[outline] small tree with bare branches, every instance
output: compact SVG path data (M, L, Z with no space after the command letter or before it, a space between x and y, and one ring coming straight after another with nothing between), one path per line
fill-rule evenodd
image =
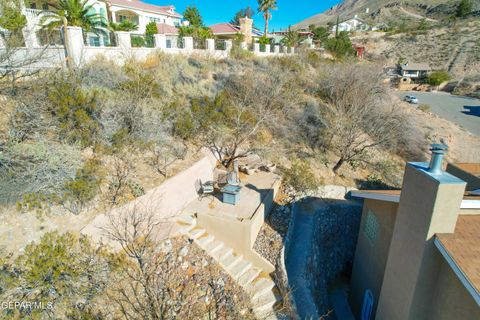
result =
M344 163L353 163L357 161L367 161L369 151L374 148L392 149L396 146L397 142L402 141L408 130L406 118L393 104L388 94L387 87L383 84L381 72L373 66L346 64L332 66L319 77L318 86L318 93L323 102L323 108L317 109L323 113L325 142L329 149L335 152L339 157L332 170L337 173Z

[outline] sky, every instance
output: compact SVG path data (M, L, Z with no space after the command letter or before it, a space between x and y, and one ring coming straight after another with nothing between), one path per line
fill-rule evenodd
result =
M188 5L194 5L199 9L204 21L207 26L217 23L230 21L237 11L250 5L256 11L258 4L257 0L159 0L142 0L145 2L158 5L174 5L178 13L182 13ZM292 25L304 19L329 9L333 6L342 1L338 0L278 0L278 10L272 11L272 18L269 22L269 27L270 31L288 28L289 25ZM264 20L261 14L254 15L255 26L263 30L264 26Z

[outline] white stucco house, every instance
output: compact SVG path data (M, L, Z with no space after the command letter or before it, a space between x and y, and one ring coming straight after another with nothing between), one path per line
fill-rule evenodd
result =
M343 31L349 32L354 31L366 31L370 28L368 24L363 20L359 18L356 14L354 17L343 21L338 24L338 29L340 32ZM336 32L337 26L335 25L334 25L331 30L332 32Z
M133 22L137 25L137 29L131 33L141 34L145 34L146 25L151 22L156 22L160 33L163 30L168 30L169 34L181 24L183 16L176 12L173 5L160 6L149 4L139 0L90 0L86 3L93 6L91 7L92 14L98 14L104 18L106 22L120 23L125 20L129 20ZM43 17L52 9L46 0L25 0L25 6L24 13L27 18L27 26L24 33L25 41L30 43L34 47L44 45L44 40L39 37L42 27L41 22ZM110 36L107 32L104 34L99 34L89 33L84 35L86 44L92 46L97 46L110 45Z

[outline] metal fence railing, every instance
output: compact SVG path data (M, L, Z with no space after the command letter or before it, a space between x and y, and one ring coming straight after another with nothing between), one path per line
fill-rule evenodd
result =
M83 31L83 35L84 43L85 46L96 47L117 47L118 45L117 37L115 33L105 30L105 31L97 33L87 32Z
M154 48L155 46L155 40L153 35L135 34L131 34L130 36L131 42L131 46L134 47L139 47Z
M206 49L206 40L204 39L194 39L193 41L193 45L194 49L202 49L202 50Z
M224 40L215 40L215 50L226 50L226 41Z

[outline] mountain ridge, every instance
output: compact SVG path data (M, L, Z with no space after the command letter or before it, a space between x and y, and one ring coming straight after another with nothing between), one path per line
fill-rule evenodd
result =
M312 16L294 25L293 28L298 29L305 28L312 24L319 25L325 25L329 23L334 23L337 17L341 19L347 19L357 15L362 18L379 22L386 22L381 19L381 12L387 10L394 8L401 8L404 14L410 16L417 14L430 18L444 17L453 13L458 2L455 0L428 0L424 1L416 0L403 1L393 0L345 0L324 12ZM475 10L480 10L480 0L473 0Z

